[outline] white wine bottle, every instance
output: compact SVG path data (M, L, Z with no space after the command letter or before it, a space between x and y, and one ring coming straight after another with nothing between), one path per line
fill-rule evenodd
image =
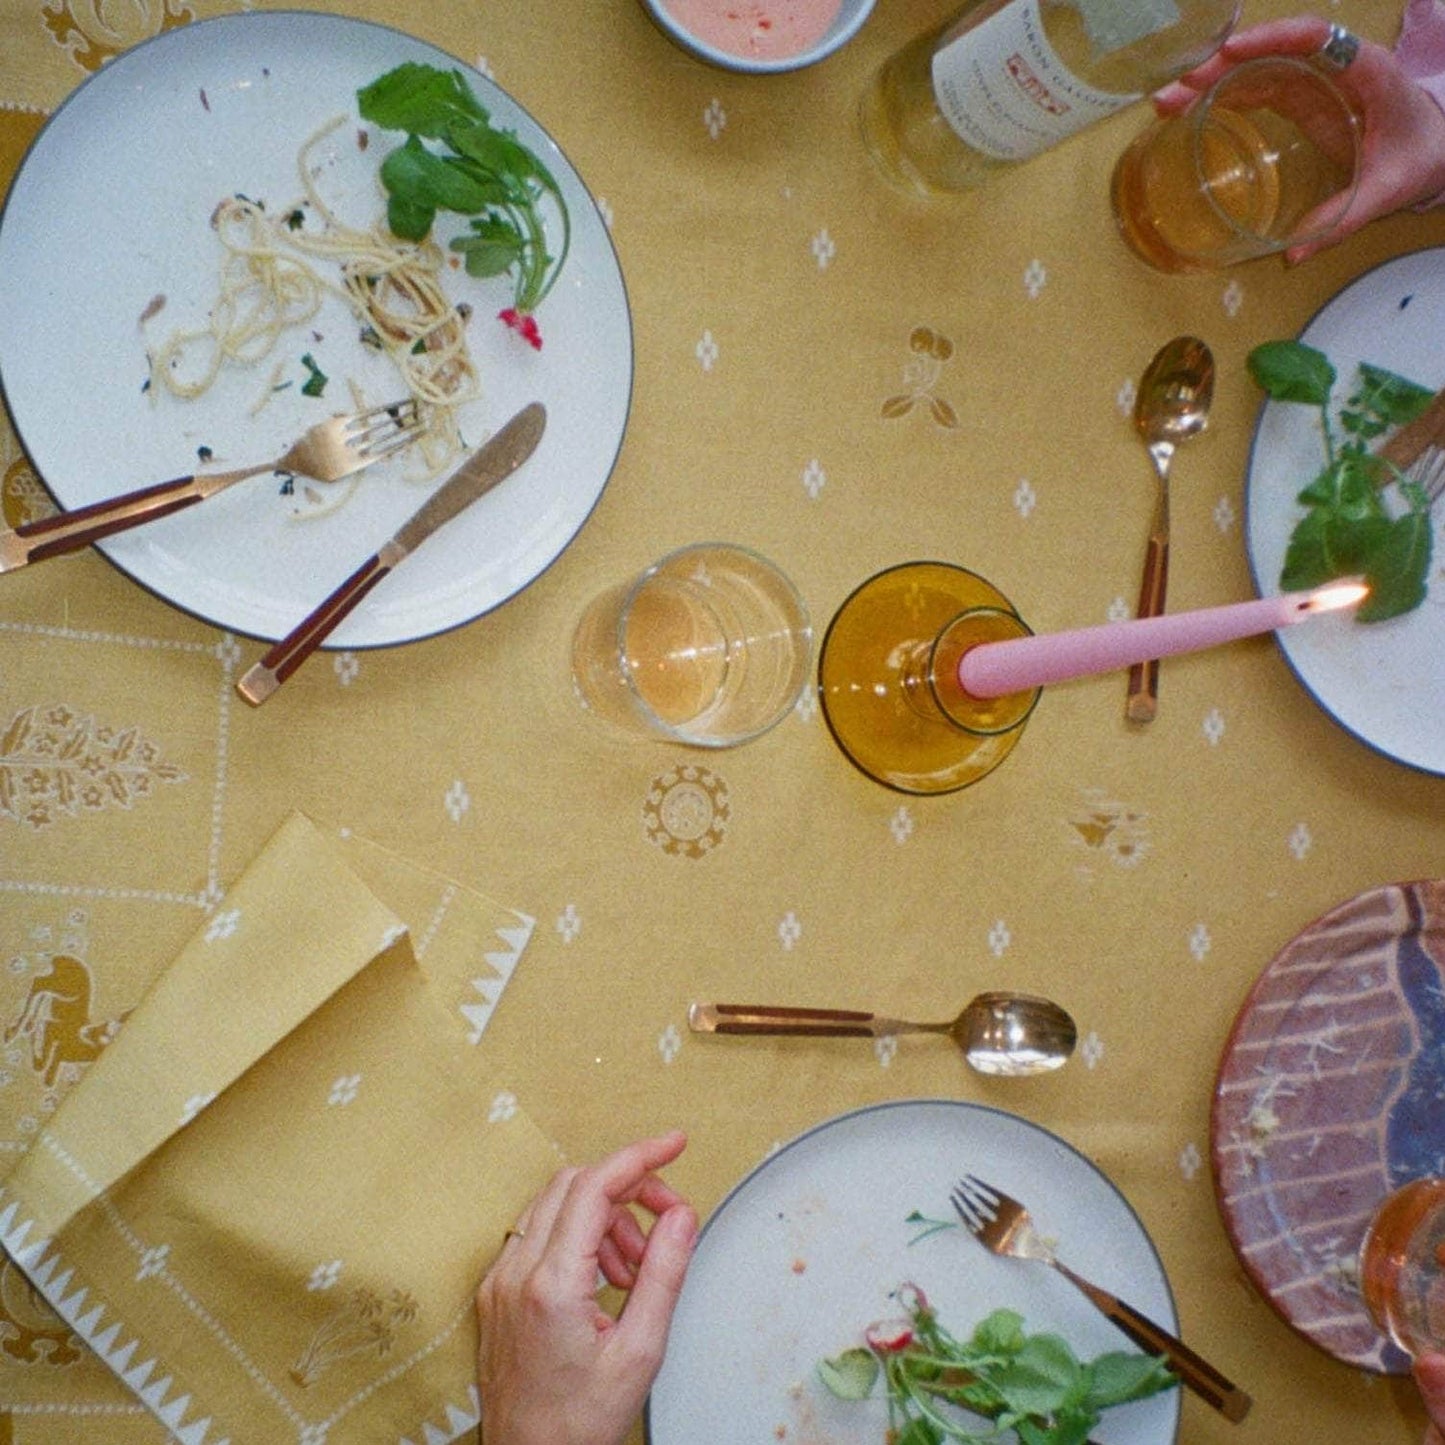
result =
M1022 162L1200 64L1219 48L1238 19L1242 0L972 0L961 13L907 45L885 62L863 96L860 116L865 148L889 179L911 191L929 194L967 190L1001 168Z

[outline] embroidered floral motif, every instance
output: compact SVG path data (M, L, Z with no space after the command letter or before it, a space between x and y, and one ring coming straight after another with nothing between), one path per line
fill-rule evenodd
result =
M654 778L643 809L643 821L646 838L667 853L690 858L704 857L723 842L730 815L730 803L726 785L721 778L705 768L685 764Z
M0 1350L7 1359L25 1365L43 1365L54 1368L70 1367L88 1353L82 1341L53 1310L27 1277L11 1259L4 1257L0 1262Z
M29 707L14 715L0 737L0 814L39 831L63 817L99 812L109 808L130 809L137 800L149 796L157 783L175 784L188 780L181 768L162 760L159 748L133 727L106 727L62 704Z
M417 1301L405 1291L393 1290L383 1298L371 1290L360 1287L324 1321L289 1372L292 1380L304 1388L313 1385L325 1373L344 1359L364 1354L373 1354L383 1359L394 1347L399 1329L414 1319L418 1309Z
M101 0L50 0L40 8L45 27L61 47L68 50L77 65L87 71L96 71L107 61L138 42L195 20L194 12L178 0L133 0L129 6L118 7ZM115 21L133 16L133 23L123 30L117 29Z
M11 460L0 479L0 514L6 526L13 528L52 514L57 510L24 455Z
M911 355L903 370L903 392L885 399L881 408L882 417L890 420L904 418L917 407L924 407L938 426L948 429L956 428L960 422L952 404L936 394L943 367L954 355L954 346L951 340L924 325L911 331L908 344Z

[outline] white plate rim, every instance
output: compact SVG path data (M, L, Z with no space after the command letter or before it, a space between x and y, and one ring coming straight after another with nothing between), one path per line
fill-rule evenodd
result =
M1445 776L1445 743L1427 752L1409 751L1405 743L1378 735L1369 726L1344 715L1347 701L1320 676L1321 629L1328 629L1328 637L1339 638L1350 626L1368 633L1367 626L1342 619L1319 619L1298 629L1282 629L1275 634L1276 646L1302 689L1333 722L1375 754L1430 776ZM1289 511L1283 538L1267 534L1263 496L1269 485L1263 475L1268 463L1262 455L1265 428L1286 408L1304 414L1308 408L1265 398L1260 403L1253 426L1245 471L1245 537L1247 561L1255 592L1261 597L1279 594L1279 565L1267 565L1261 554L1268 551L1282 561L1283 545L1302 511L1293 498L1309 479L1303 477L1284 500L1275 499L1278 512ZM1391 272L1402 268L1434 266L1441 279L1440 290L1445 301L1445 247L1427 246L1382 260L1347 282L1321 304L1299 330L1296 338L1308 344L1318 344L1317 337L1338 309L1374 287L1383 291ZM1437 525L1432 591L1435 600L1445 591L1445 578L1440 577L1442 533ZM1429 597L1417 613L1385 623L1367 625L1371 628L1408 624L1438 602ZM1389 367L1391 360L1373 354L1362 358ZM1341 371L1337 398L1351 377ZM1430 378L1411 377L1425 384L1433 384ZM1445 385L1444 366L1438 382Z
M946 1097L917 1097L882 1101L852 1109L818 1122L776 1147L742 1176L724 1195L700 1228L694 1260L706 1251L709 1236L723 1218L782 1162L834 1130L859 1123L885 1125L910 1112L942 1110L960 1119L985 1118L1015 1129L1042 1148L1062 1151L1106 1189L1143 1246L1143 1261L1151 1266L1163 1295L1154 1307L1154 1316L1160 1324L1178 1333L1178 1316L1173 1290L1157 1246L1131 1203L1103 1170L1081 1150L1041 1124L993 1105ZM660 1438L654 1429L654 1395L659 1387L656 1381L644 1407L643 1423L646 1445L692 1445L685 1441ZM1181 1409L1182 1386L1151 1403L1172 1405L1168 1435L1159 1437L1159 1445L1177 1441ZM991 1261L1007 1270L1040 1268L1048 1278L1058 1279L1045 1267L1014 1260ZM1110 1326L1104 1327L1116 1338L1112 1348L1131 1349L1129 1341ZM669 1352L659 1379L667 1388L669 1363L676 1358ZM1110 1439L1107 1416L1096 1435L1103 1440ZM863 1321L852 1321L853 1328L861 1328Z

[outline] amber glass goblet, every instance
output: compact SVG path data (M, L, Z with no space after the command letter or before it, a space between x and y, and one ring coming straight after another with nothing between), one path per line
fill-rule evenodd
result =
M831 732L845 755L870 778L898 791L916 794L940 794L963 789L990 773L1013 750L1037 701L1039 688L987 700L970 696L958 680L959 660L974 645L1031 635L1006 596L976 573L945 562L912 562L889 568L868 579L844 601L828 628L822 644L819 667L820 702Z

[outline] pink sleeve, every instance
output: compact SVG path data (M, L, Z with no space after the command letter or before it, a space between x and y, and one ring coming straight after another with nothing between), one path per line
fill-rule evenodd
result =
M1445 4L1440 0L1408 0L1395 52L1403 71L1425 89L1445 109Z
M1394 53L1402 71L1424 89L1441 108L1445 111L1445 0L1408 0ZM1445 204L1445 192L1413 207L1419 213Z

